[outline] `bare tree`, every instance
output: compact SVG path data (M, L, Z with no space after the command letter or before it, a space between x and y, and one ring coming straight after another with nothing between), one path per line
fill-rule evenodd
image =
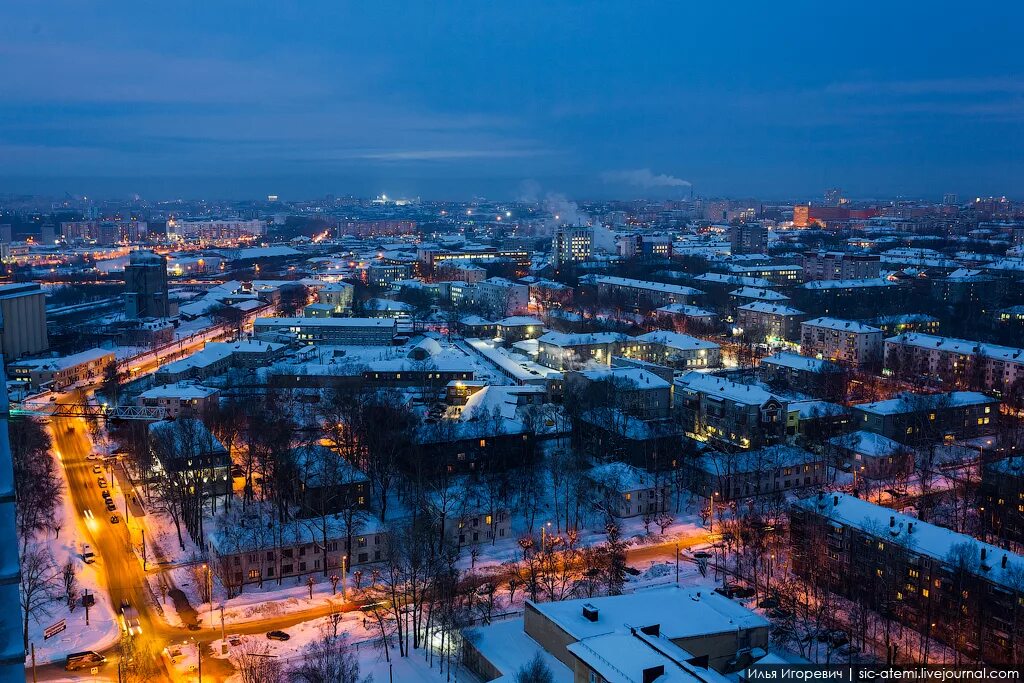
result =
M340 636L328 634L308 644L303 650L301 662L288 673L288 679L295 683L369 683L372 677L360 677L360 665L354 651L350 647L344 634Z
M240 647L231 655L231 661L239 673L242 683L281 683L284 679L282 663L271 653L268 645L252 639L246 639Z
M517 670L514 679L515 683L554 683L554 678L553 674L539 653L535 653L531 661L525 664Z
M14 483L16 502L16 525L23 552L36 533L54 530L52 524L62 496L61 481L53 455L51 440L44 427L34 419L20 419L9 422L9 432L14 474Z
M50 604L61 597L59 572L54 565L53 558L47 549L41 545L30 544L25 547L21 555L20 597L23 620L23 644L27 651L29 647L28 633L30 618L38 618L51 614Z
M63 567L61 576L63 583L64 595L69 611L73 612L77 604L78 592L78 584L75 563L73 559L69 559Z

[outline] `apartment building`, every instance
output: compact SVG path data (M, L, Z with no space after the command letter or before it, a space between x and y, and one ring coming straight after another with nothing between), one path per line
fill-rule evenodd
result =
M1024 545L1024 457L1016 456L984 464L982 471L982 476L979 494L982 502L979 506L982 522L986 531L993 534L997 537L1018 545Z
M883 347L883 330L854 321L827 317L820 317L802 322L800 336L801 352L806 355L844 363L858 367L882 361Z
M629 309L636 311L646 311L672 304L691 304L704 293L700 290L686 286L627 278L608 276L588 276L580 281L595 286L599 300L606 302L619 302Z
M719 442L745 449L757 448L784 440L786 421L786 401L757 386L741 384L705 373L691 371L676 380L675 402L687 431L697 440Z
M483 280L476 284L474 295L475 303L495 317L513 316L525 313L529 305L529 285L511 281L507 279L495 277Z
M819 494L792 505L790 531L793 572L876 611L884 611L903 624L965 653L968 657L992 664L1019 664L1019 650L1024 638L1024 590L1019 578L1024 574L1024 559L1020 555L847 494Z
M108 366L115 363L115 354L111 350L97 348L66 356L24 360L12 363L9 368L12 380L23 382L32 390L42 389L63 390L81 381L100 379Z
M1024 378L1024 349L983 343L975 341L917 333L906 333L884 340L885 369L892 374L911 376L925 375L958 385L1002 393Z
M166 418L177 418L181 416L193 416L202 414L219 400L219 389L189 383L160 384L145 391L137 397L136 404L141 407L163 408Z
M264 517L221 514L214 519L207 537L212 556L211 564L223 583L233 589L240 591L245 584L261 584L265 581L281 581L330 570L336 574L382 560L386 551L387 531L379 519L368 512L359 511L349 515L331 515L305 520L292 519L284 523L277 522L275 515L268 513Z
M619 353L626 357L679 369L717 368L721 366L721 348L718 344L682 333L667 331L653 331L626 341L620 349Z
M826 481L828 473L824 457L783 443L754 450L740 451L735 453L709 452L686 462L688 489L709 500L713 497L716 502L725 502L772 494L780 494L803 488L820 486Z
M613 517L624 518L655 514L666 511L670 505L672 488L667 477L660 478L656 475L628 464L620 462L611 462L593 467L587 473L587 478L593 483L595 504L600 509Z
M736 312L737 327L745 331L763 333L764 339L796 340L799 335L799 324L805 315L803 311L780 304L776 304L765 301L756 301L737 307Z
M841 367L829 361L806 356L790 352L779 352L761 359L759 367L759 375L762 381L772 386L779 385L826 399L840 400L846 397L846 375Z
M610 366L611 356L619 354L619 347L630 338L622 333L602 332L586 334L570 334L555 332L548 332L538 338L538 363L557 370L575 369L586 363L593 362Z
M869 254L829 251L808 251L803 254L802 263L805 281L832 280L851 280L880 278L881 260L879 254Z
M892 399L854 405L852 409L852 423L854 428L879 434L903 443L926 441L934 443L950 438L965 439L992 432L999 419L999 401L977 392L958 391L931 395L906 393Z

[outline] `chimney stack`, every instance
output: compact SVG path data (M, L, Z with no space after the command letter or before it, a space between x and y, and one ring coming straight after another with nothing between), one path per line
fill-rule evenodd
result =
M894 516L890 516L890 525L889 523L890 528L891 528L895 527L895 518Z

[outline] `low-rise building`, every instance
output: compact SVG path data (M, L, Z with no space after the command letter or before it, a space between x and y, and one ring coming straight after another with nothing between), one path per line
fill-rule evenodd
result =
M998 423L1000 401L977 392L958 391L939 394L919 394L905 393L896 398L852 406L853 428L883 435L900 443L938 442L952 438L970 438L993 431Z
M752 497L781 494L797 489L819 486L825 482L828 474L826 464L822 456L785 444L779 444L759 449L729 453L715 451L706 453L684 463L688 471L688 488L703 497L720 503Z
M871 479L889 479L908 474L912 471L914 460L914 451L904 444L877 433L865 431L857 431L829 439L827 448L832 464L841 469L849 471L860 477Z
M719 321L719 315L713 311L687 304L670 304L656 309L655 313L659 318L669 321L676 331L684 331L691 327L698 327L710 330L717 326Z
M181 490L200 489L203 497L228 495L231 490L230 468L231 458L226 448L198 418L186 417L171 421L163 421L150 424L148 428L150 446L153 457L153 467L155 475L168 481L169 485Z
M166 417L171 418L201 415L218 401L220 392L216 389L196 384L182 382L173 384L163 384L150 388L137 397L136 404L141 407L162 408Z
M544 331L543 322L531 316L511 316L497 321L496 326L497 335L505 344L512 344L519 341L536 338L542 335Z
M392 318L257 318L254 324L254 335L277 335L290 336L302 343L358 346L389 345L393 342L396 332L396 321Z
M689 304L702 295L702 291L686 286L611 276L589 276L581 280L581 284L592 284L596 287L598 299L607 302L620 301L624 307L638 311L647 311L671 304Z
M541 364L557 370L575 369L591 362L610 366L612 356L617 355L621 344L630 338L621 333L601 332L586 334L570 334L555 332L548 332L538 338L538 356L537 361Z
M387 532L380 519L365 511L357 511L347 515L331 515L309 519L292 519L280 524L274 514L267 512L263 515L228 512L217 516L213 521L207 539L213 556L211 563L222 583L231 589L241 592L246 584L263 585L264 581L277 581L330 571L339 575L356 567L383 560L387 545Z
M982 502L978 508L985 531L1019 546L1024 545L1024 457L1016 456L984 464L979 495Z
M624 518L655 514L668 511L671 501L671 486L667 477L662 477L622 462L611 462L593 467L586 474L595 487L595 506L611 517Z
M716 368L721 366L721 349L718 344L692 336L672 331L654 331L624 341L619 350L619 354L623 356L678 369Z
M24 383L31 389L50 389L60 391L82 381L101 379L107 367L116 362L114 353L106 349L97 348L66 356L23 360L12 363L9 367L12 379Z

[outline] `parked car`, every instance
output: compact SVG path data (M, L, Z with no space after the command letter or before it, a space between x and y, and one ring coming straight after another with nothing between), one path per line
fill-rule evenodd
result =
M116 515L111 515L110 520L112 524L116 524L120 523L119 516L115 514Z
M107 488L107 482L105 478L106 477L100 477L97 479L97 483L100 488L103 489Z
M85 669L89 669L102 666L106 663L106 657L94 651L86 651L69 654L66 658L65 671L73 671Z
M266 635L268 639L273 640L284 642L290 640L290 635L283 631L279 630L275 630L267 633Z
M112 501L108 500L106 506L107 511L109 512L113 512L117 510L116 506Z
M102 468L100 465L96 464L97 465L93 465L92 469L93 473L98 474L102 474Z

